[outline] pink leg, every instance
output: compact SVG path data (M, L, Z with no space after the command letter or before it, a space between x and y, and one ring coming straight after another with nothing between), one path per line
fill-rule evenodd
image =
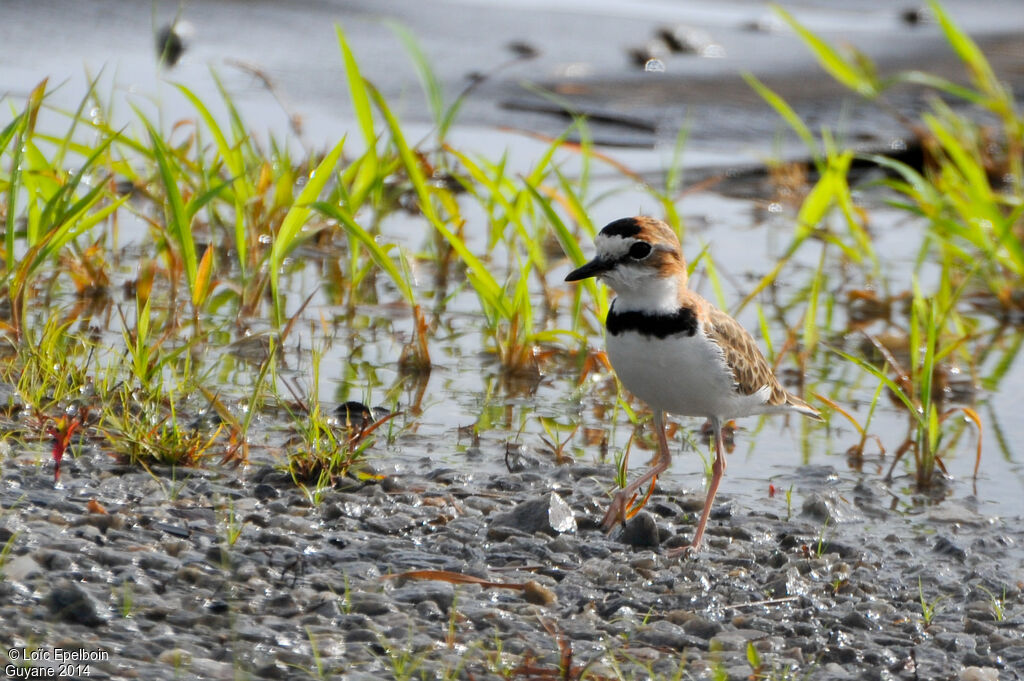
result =
M618 523L625 521L626 507L636 491L669 468L671 463L671 458L665 433L663 413L659 411L654 411L654 424L657 430L659 449L650 469L644 474L621 490L615 495L610 506L603 519L601 525L606 532L610 531Z
M699 550L716 493L726 468L726 460L720 419L712 416L711 421L715 437L716 458L713 464L711 481L708 490L702 514L695 532L694 538L689 546L683 548L670 551L668 555L672 557L688 552L695 552Z

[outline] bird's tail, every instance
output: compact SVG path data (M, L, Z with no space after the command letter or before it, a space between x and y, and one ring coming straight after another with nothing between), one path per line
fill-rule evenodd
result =
M816 409L801 399L792 394L787 392L786 404L793 410L803 415L819 421L823 421L820 411Z

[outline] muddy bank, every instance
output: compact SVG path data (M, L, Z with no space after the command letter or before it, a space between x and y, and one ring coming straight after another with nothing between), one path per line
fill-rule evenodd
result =
M539 464L519 473L484 478L438 466L428 458L372 485L347 481L322 493L317 504L272 467L243 472L177 471L173 476L123 468L92 451L65 464L66 489L54 489L49 472L25 455L5 463L0 484L0 542L10 545L0 573L0 642L10 664L51 666L56 648L87 651L95 659L77 670L79 678L409 678L533 678L559 675L560 665L595 678L671 678L682 667L690 678L749 678L753 646L760 672L814 679L1021 679L1024 668L1024 612L1021 523L979 516L966 501L901 513L890 510L891 494L872 479L840 479L830 467L801 468L793 493L755 499L723 494L708 529L707 548L693 560L667 560L663 550L688 542L703 491L659 487L645 512L627 528L606 536L595 528L611 488L611 467ZM446 570L512 587L389 577L415 570Z

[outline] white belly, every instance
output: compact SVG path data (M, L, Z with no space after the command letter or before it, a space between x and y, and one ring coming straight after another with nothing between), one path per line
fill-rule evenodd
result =
M678 415L729 418L734 418L759 412L764 399L760 394L745 396L735 392L732 377L725 364L720 348L699 332L692 336L683 335L661 339L628 331L615 335L608 334L606 341L609 358L620 380L627 389L655 409Z

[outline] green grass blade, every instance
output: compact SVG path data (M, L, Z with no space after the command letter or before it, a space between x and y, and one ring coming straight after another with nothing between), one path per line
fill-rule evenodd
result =
M16 208L19 189L23 182L23 176L21 162L23 145L22 140L27 128L28 111L16 117L3 133L4 143L0 150L5 149L12 137L14 141L11 157L11 168L7 191L5 230L5 273L9 274L14 270L15 256L15 233L17 212Z
M54 225L58 225L74 219L78 214L85 210L84 206L93 204L99 195L105 188L105 182L96 183L95 187L88 193L86 198L82 199L74 205L69 207L68 203L73 197L75 191L80 185L85 174L93 168L97 160L106 150L112 142L111 138L106 138L92 151L88 157L80 166L77 172L62 185L57 185L57 190L47 203L39 219L39 227L49 231ZM34 244L37 239L33 235L29 237L29 245Z
M877 367L863 359L850 354L836 348L829 348L835 353L844 359L854 364L884 384L906 407L922 427L925 425L923 417L918 411L912 400L906 394L899 385L888 376L883 369Z
M561 148L571 131L580 124L578 119L560 135L552 141L538 160L531 171L525 179L528 184L535 186L539 186L549 172L554 154Z
M367 251L378 266L386 272L409 304L415 304L414 294L408 280L386 251L368 231L360 225L345 211L335 205L324 202L315 202L312 207L326 217L336 220L344 228L347 233L358 241Z
M339 161L346 139L342 138L335 146L320 162L311 174L307 183L286 214L278 231L274 238L269 261L272 294L274 298L278 324L283 321L279 304L279 278L284 259L301 241L301 230L308 220L313 211L312 205L318 198L333 176L333 172Z
M873 154L862 157L875 164L898 174L907 184L906 190L897 189L902 193L917 200L921 203L937 206L941 201L941 195L929 181L915 169L905 163L886 156Z
M796 112L781 96L765 85L751 73L745 72L741 74L749 86L777 112L803 142L810 152L820 174L825 171L825 163L817 139Z
M80 100L76 110L70 116L71 122L66 133L59 143L55 154L53 158L53 167L64 167L67 153L74 137L74 134L80 123L85 119L84 112L87 105L95 96L95 90L100 76L93 78L89 78L86 92Z
M192 303L195 308L200 308L205 302L209 295L211 287L216 249L212 244L208 244L199 262L196 285L192 289Z
M710 252L710 244L703 243L699 252L689 259L688 268L688 276L692 276L702 261L704 264L703 276L707 279L712 289L717 306L724 310L728 309L728 305L721 279L719 275Z
M440 127L445 115L444 92L443 85L431 66L431 62L424 53L419 43L407 27L395 21L385 21L386 25L397 35L412 60L417 73L435 124L438 128L439 136L443 137L443 132Z
M960 58L967 66L977 87L983 92L994 99L1005 97L1005 93L989 63L976 43L955 24L939 2L935 0L929 0L928 4L950 45Z
M368 149L375 149L377 136L375 132L369 94L357 62L340 24L336 24L335 28L339 46L342 52L352 105L359 126Z
M222 128L202 100L184 85L175 84L179 91L186 97L203 120L212 135L220 157L224 162L231 177L229 181L234 192L236 226L235 233L235 247L238 254L238 263L244 274L247 264L247 243L244 233L244 225L245 207L255 193L255 188L248 179L243 153L237 146L230 144ZM220 192L224 184L216 191Z
M822 283L826 278L825 274L827 246L823 245L818 267L811 282L811 288L807 298L807 305L805 313L802 343L804 350L809 352L814 350L818 343L820 331L818 324L818 310Z
M191 230L191 221L180 191L174 169L171 152L149 121L142 118L148 131L152 146L151 152L157 164L159 173L166 193L167 201L165 207L165 214L168 232L176 242L180 250L190 288L194 286L198 270L198 261L195 244Z
M870 75L865 70L846 58L826 42L802 25L788 12L780 6L772 5L773 9L807 45L825 70L843 85L867 98L875 98L879 93L876 85Z
M920 85L954 96L977 105L985 105L987 98L974 90L934 74L920 71L908 71L897 74L895 80L899 82Z
M230 180L221 183L194 197L188 203L186 208L190 219L196 215L200 210L222 194L231 184Z
M578 267L586 262L586 258L577 238L553 208L550 201L533 185L526 181L526 187L540 207L550 224L558 241L574 266ZM609 307L608 295L606 289L598 285L595 279L591 278L579 283L587 290L595 304L598 317L603 322ZM579 300L577 300L577 311L574 315L574 321L579 319Z
M491 238L495 241L507 236L505 227L511 222L516 235L520 237L520 242L528 251L532 262L539 268L545 267L545 260L539 240L532 238L523 225L523 212L521 195L504 176L504 162L490 167L486 170L466 155L452 148L446 146L446 150L454 156L466 170L475 184L466 181L467 190L479 198L482 204L495 203L505 212L503 217L496 216L493 210L489 211L496 234ZM515 197L515 202L509 200L505 192L512 193ZM488 172L494 174L493 179Z
M211 68L210 71L211 77L217 88L222 100L226 107L234 136L239 149L247 148L251 149L250 137L240 112L234 102L233 98L224 85L216 71Z
M970 143L963 140L957 135L956 131L932 114L924 114L923 121L940 142L944 151L954 163L961 175L966 181L976 202L982 206L992 205L994 197L983 163L972 150Z
M829 158L826 170L804 199L797 215L796 228L798 236L807 236L821 221L836 202L840 188L840 183L845 172L841 158Z
M431 192L418 159L406 141L399 124L382 96L377 89L367 82L366 88L378 109L384 117L393 143L397 149L404 168L416 192L421 210L424 216L449 244L467 267L467 275L481 299L500 317L507 318L511 313L502 289L487 266L469 250L464 241L449 230L436 211L432 199Z
M52 238L48 242L42 252L43 260L51 258L65 245L75 239L80 235L88 232L94 227L112 215L123 205L129 201L131 195L125 195L95 211L74 221L69 223L54 233ZM95 204L90 203L89 207Z
M553 208L549 200L545 197L531 184L527 182L526 187L541 208L553 228L556 238L567 256L575 268L585 263L587 259L577 238ZM592 284L594 279L588 279L585 283ZM596 289L592 292L596 293Z
M592 239L596 236L597 231L578 191L579 187L563 174L556 165L554 171L562 191L562 196L571 218L582 230L588 236ZM538 185L533 187L539 190Z

